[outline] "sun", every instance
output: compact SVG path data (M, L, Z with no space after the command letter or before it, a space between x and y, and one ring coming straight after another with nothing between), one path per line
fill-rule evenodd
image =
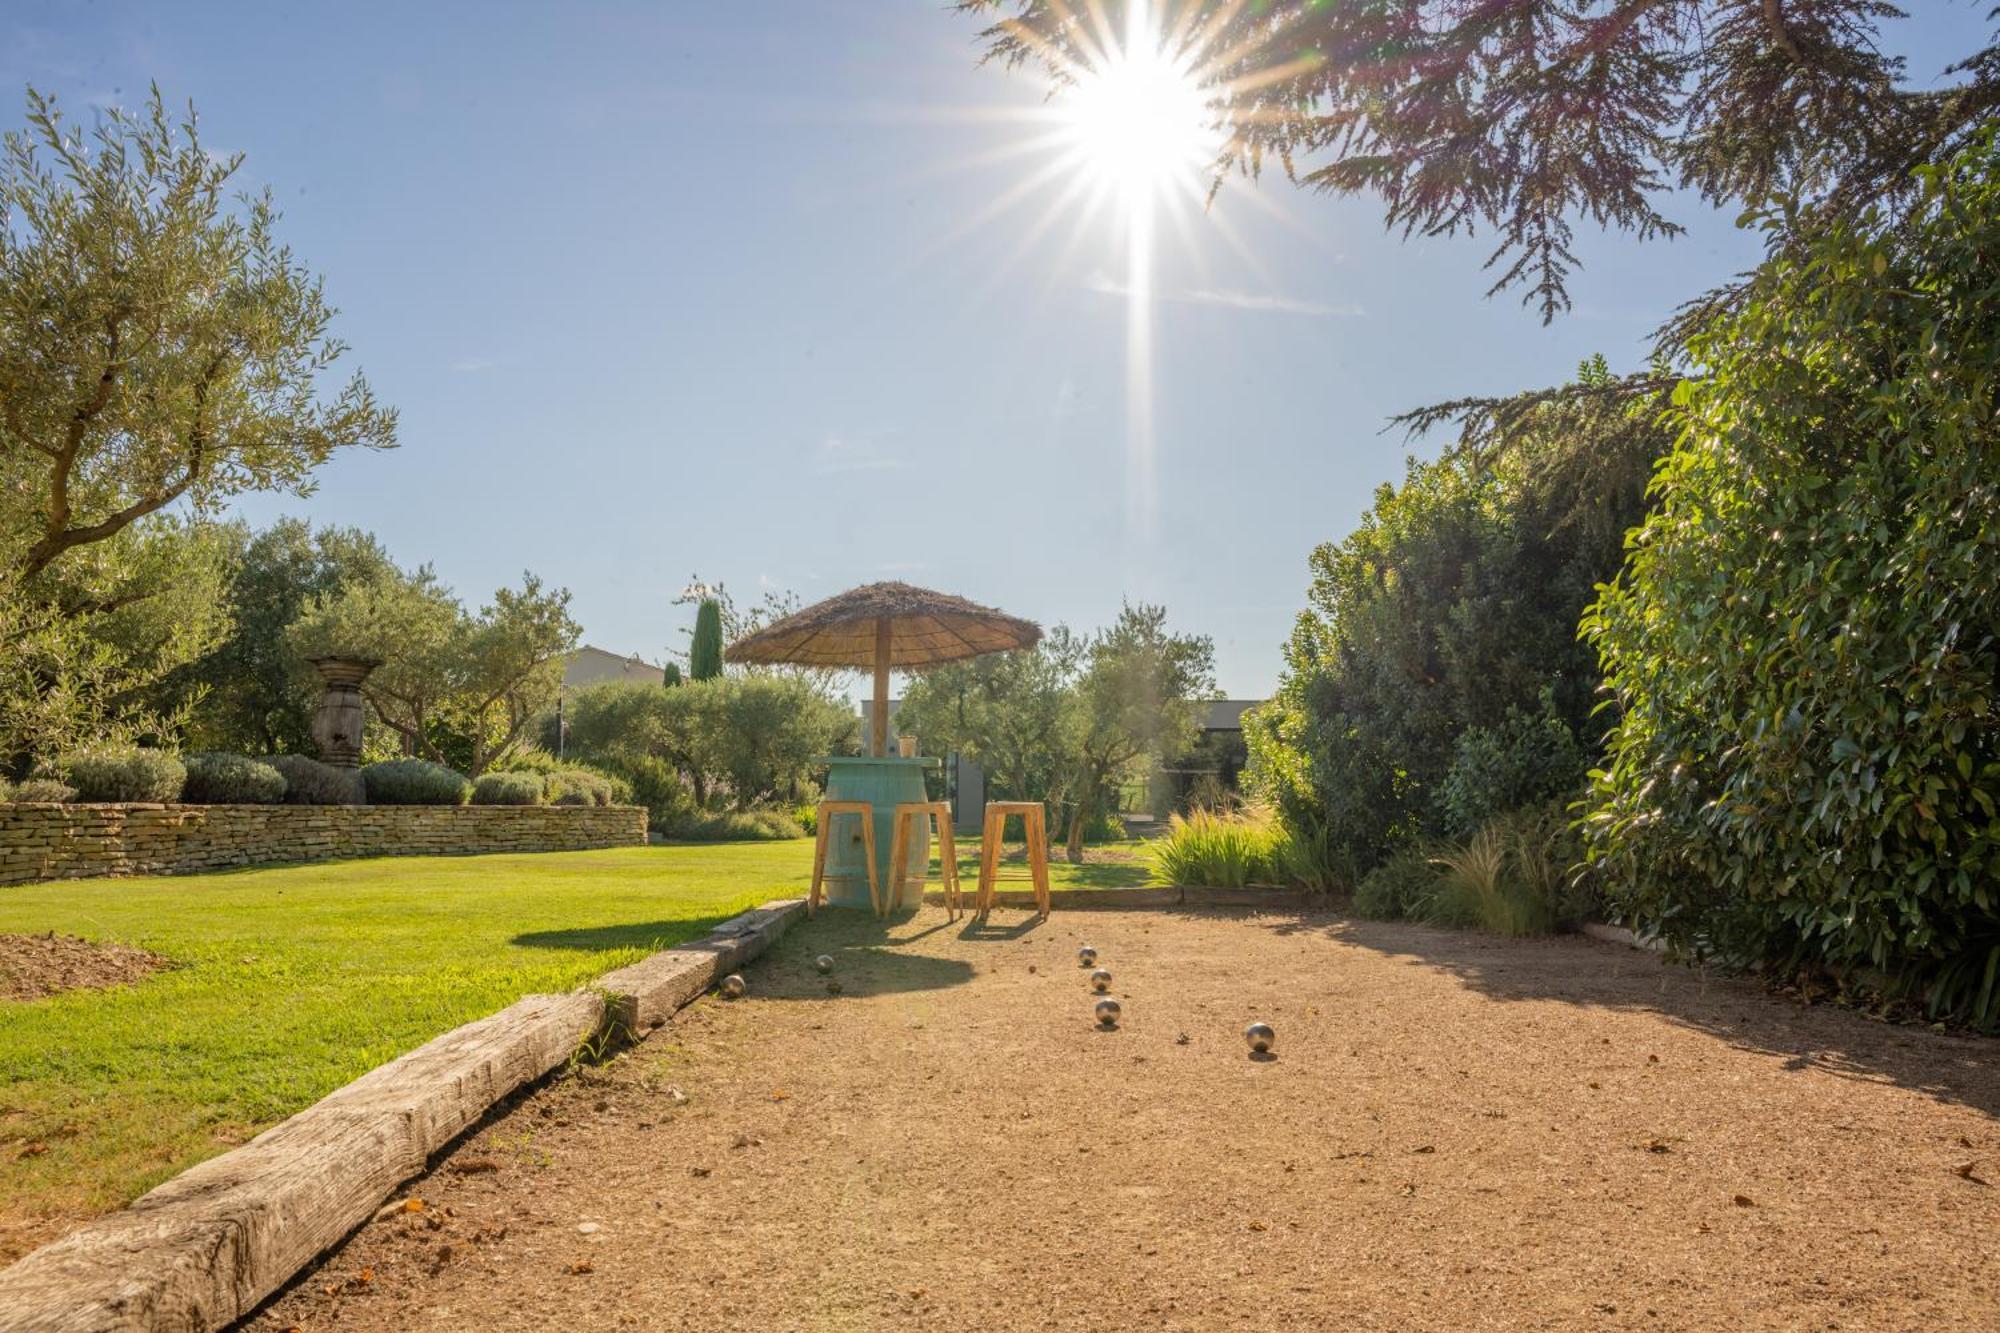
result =
M1053 108L1061 136L1077 169L1130 207L1149 206L1176 188L1199 193L1205 173L1213 171L1221 140L1212 93L1204 88L1191 56L1170 53L1152 31L1137 25L1123 45L1105 51L1093 65L1077 69Z

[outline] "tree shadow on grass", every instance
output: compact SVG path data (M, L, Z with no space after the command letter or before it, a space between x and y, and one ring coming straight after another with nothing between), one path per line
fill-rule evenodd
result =
M1448 974L1487 997L1503 1001L1536 1000L1660 1016L1668 1022L1713 1036L1736 1048L1774 1058L1776 1073L1816 1071L1868 1083L1887 1083L2000 1116L2000 1041L1885 1023L1833 1004L1810 1006L1780 998L1755 979L1669 962L1658 955L1574 935L1519 940L1402 923L1386 923L1315 914L1256 918L1251 923L1282 935L1315 934Z
M509 942L518 947L596 952L638 947L656 951L699 938L738 914L730 913L678 920L622 923L557 930L526 932L513 937Z

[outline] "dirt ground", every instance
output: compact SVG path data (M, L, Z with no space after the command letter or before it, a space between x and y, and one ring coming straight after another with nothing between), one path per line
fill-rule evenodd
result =
M0 999L33 1000L75 989L99 989L138 981L165 966L165 960L143 949L114 944L101 944L53 932L39 935L0 934Z
M841 912L821 915L748 970L747 999L704 999L625 1056L544 1088L496 1116L387 1210L249 1323L268 1329L1094 1329L1992 1329L2000 1325L2000 1045L1786 1003L1755 987L1664 965L1652 956L1578 938L1521 942L1327 917L1076 911L1037 927L1015 911L972 929L932 909L887 931ZM1075 950L1097 946L1125 1015L1117 1031L1099 1031ZM1240 1030L1257 1017L1276 1026L1275 1059L1251 1059ZM811 966L831 953L839 994Z

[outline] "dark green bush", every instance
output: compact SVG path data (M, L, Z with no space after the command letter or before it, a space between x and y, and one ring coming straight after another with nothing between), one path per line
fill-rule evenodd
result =
M542 803L544 791L544 778L538 774L526 772L496 772L484 774L473 782L471 800L474 805L532 806Z
M268 763L242 755L216 752L185 755L186 778L180 800L196 804L268 804L283 801L287 790L287 780L280 771Z
M187 771L179 758L163 751L121 746L106 746L66 753L54 762L52 775L75 789L82 802L173 802L180 798Z
M1593 856L1624 919L1692 955L1885 972L1940 1013L2000 1026L2000 656L2000 419L1994 408L2000 352L2000 157L1990 139L1924 179L1927 204L1907 225L1849 227L1782 251L1757 276L1744 307L1690 344L1697 374L1676 392L1672 424L1683 434L1657 476L1657 509L1633 538L1629 565L1586 621L1621 712L1586 825Z
M410 758L367 765L360 770L367 800L372 804L453 806L466 804L472 786L463 776L448 768L425 760Z
M13 785L5 799L18 803L44 803L67 804L77 802L78 794L75 789L55 780L31 778Z
M1569 724L1557 712L1552 696L1545 690L1538 713L1510 706L1504 719L1495 727L1473 726L1458 734L1450 767L1441 785L1439 827L1451 836L1466 837L1509 812L1559 798L1573 799L1581 793L1588 767Z
M1422 916L1442 878L1440 868L1433 863L1430 853L1422 848L1405 848L1391 855L1360 880L1354 891L1352 906L1357 915L1382 920L1397 920Z
M1276 697L1246 718L1251 786L1274 802L1289 829L1331 839L1365 872L1398 847L1476 828L1483 817L1547 794L1542 780L1526 780L1506 754L1516 716L1556 721L1575 739L1578 788L1608 720L1595 714L1601 677L1593 650L1577 638L1579 616L1621 564L1623 531L1643 515L1649 466L1670 438L1647 416L1634 417L1608 394L1526 408L1502 442L1412 464L1400 490L1384 486L1354 532L1313 552L1308 603L1285 650L1285 671ZM1585 387L1609 380L1600 363L1580 372ZM1447 804L1458 808L1459 829L1447 828ZM1460 769L1456 791L1446 793L1453 767Z
M302 754L269 755L263 762L278 771L286 782L285 802L289 804L312 805L361 805L366 798L359 770L330 766Z

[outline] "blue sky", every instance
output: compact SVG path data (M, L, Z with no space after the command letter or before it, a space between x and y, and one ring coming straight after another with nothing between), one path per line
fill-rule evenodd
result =
M1592 352L1625 367L1674 304L1753 259L1751 240L1690 201L1677 209L1690 234L1668 245L1586 233L1574 313L1548 328L1511 296L1485 300L1484 240L1406 242L1384 233L1375 203L1310 197L1276 179L1227 185L1214 215L1162 234L1155 360L1156 495L1135 515L1127 449L1122 234L1109 217L1054 210L1055 183L995 215L992 206L1040 162L1015 153L1043 90L1032 76L977 68L976 24L933 1L794 0L728 4L65 4L12 0L0 14L0 125L16 126L30 81L87 117L89 104L138 101L149 81L198 106L209 145L247 153L246 181L275 190L289 243L324 279L355 365L402 415L400 450L336 461L310 500L254 498L239 507L255 523L285 513L375 530L404 563L428 561L471 603L529 569L570 588L589 643L658 658L692 616L671 600L694 572L751 600L766 586L814 600L860 582L903 577L1048 622L1102 625L1126 597L1165 601L1177 626L1213 635L1224 690L1259 697L1274 686L1313 545L1342 535L1414 446L1381 428L1391 413L1437 399L1559 381ZM1985 0L1920 0L1895 38L1924 82L1985 33Z

